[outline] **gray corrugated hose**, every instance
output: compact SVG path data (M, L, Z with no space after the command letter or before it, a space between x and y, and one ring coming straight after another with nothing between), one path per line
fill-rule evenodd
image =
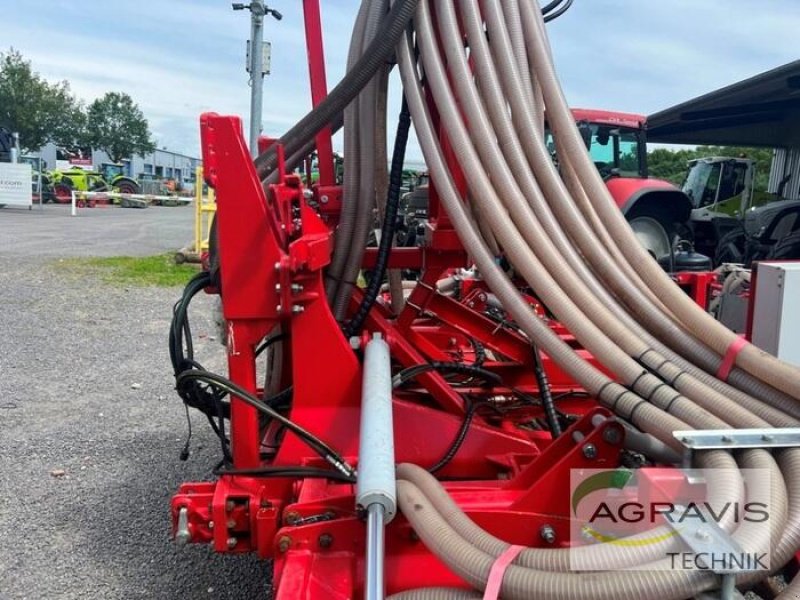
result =
M713 369L713 358L699 368L684 356L714 351L718 365L721 343L687 349L673 338L695 331L685 327L682 302L647 291L650 275L630 277L638 287L606 293L608 271L570 250L574 236L582 237L583 249L598 246L597 235L620 242L613 230L603 233L606 216L585 182L586 151L568 165L576 172L569 182L573 194L584 191L584 211L597 211L589 226L563 183L556 180L540 135L532 137L539 145L533 148L516 138L502 114L507 101L492 102L499 90L512 99L512 120L536 122L530 109L520 118L519 99L531 98L529 92L509 92L508 86L520 78L519 41L492 51L494 63L483 60L475 42L469 49L476 62L477 85L462 68L463 48L456 46L454 10L449 1L436 2L441 39L451 72L446 73L434 38L428 2L419 4L415 22L418 44L428 86L476 203L512 264L587 348L637 391L625 390L581 360L535 316L496 264L478 228L462 204L446 166L424 100L409 41L402 39L397 52L407 98L426 160L448 214L487 283L526 334L603 403L661 441L675 447L671 433L681 421L698 428L796 423L795 399L744 377L749 395L711 377L705 370ZM509 588L502 597L568 598L683 597L716 584L705 574L668 574L653 576L605 573L589 578L542 569L509 573ZM437 536L420 535L437 554L473 585L480 587L493 557L451 528L454 520L444 524L430 498L414 484L402 483L407 500L427 509L408 516L419 528L436 527ZM742 453L743 464L760 466L771 470L777 514L771 532L780 543L772 556L782 561L789 557L788 548L797 546L799 496L790 481L790 496L774 459L762 451ZM525 30L529 58L548 104L553 100L552 81L540 75L542 60L549 61L549 50L541 38L532 46L529 36L532 8L525 2L518 6L522 24L513 24L506 30L501 19L515 19L515 8L489 0L484 3L493 45ZM656 330L674 335L669 345L626 315L631 297L661 310ZM473 0L460 0L461 17L469 33L470 15L478 14ZM755 548L765 544L744 527L733 532ZM631 256L623 247L621 252L601 254L611 266ZM566 198L570 212L558 212L554 206L553 192ZM501 82L481 74L481 62L501 72ZM638 358L673 385L666 385L630 357ZM579 150L562 141L562 132L556 127L556 144L575 153ZM565 234L560 225L563 218L577 230ZM638 273L639 264L634 268L625 260L625 273ZM712 453L723 464L731 458L723 453ZM786 451L786 459L798 460L796 451ZM542 550L542 561L557 556ZM537 16L533 26L543 32ZM582 258L592 267L588 272Z
M416 9L415 32L427 88L469 187L469 207L465 205L448 170L428 108L410 38L402 35L396 50L405 91L423 153L442 202L460 238L489 288L526 335L604 406L673 449L679 448L671 433L677 429L796 425L800 419L800 371L748 345L739 353L728 383L713 376L735 337L690 301L639 245L590 160L557 82L539 8L526 0L483 0L481 13L475 0L437 0L438 33L433 28L429 1L423 0ZM645 597L683 598L718 584L715 576L702 572L602 572L590 575L566 572L563 551L529 549L507 571L502 592L504 598L583 598L621 600ZM434 480L409 466L398 469L401 507L428 547L469 583L480 590L495 556L507 546L472 524ZM377 99L382 93L374 82L344 116L348 142L346 197L328 291L338 316L345 314L351 280L357 272L375 201L374 154L367 150L376 140ZM702 464L727 467L713 487L723 497L738 498L743 494L736 468L758 467L771 472L771 490L747 490L747 499L769 491L772 497L771 545L757 529L729 524L733 536L748 550L770 549L775 567L789 559L800 543L800 452L786 449L774 458L764 451L749 450L734 457L720 450L702 455ZM616 381L585 361L541 320L494 260L500 249L536 293L582 343L615 375ZM349 64L355 71L385 9L385 0L366 0L356 25ZM296 149L306 144L324 114L337 115L344 107L329 103L292 132ZM562 163L563 181L553 165L543 139L542 119L545 109ZM629 565L654 558L645 550L596 555L616 565ZM470 598L469 591L437 589L403 593L406 598ZM463 22L476 73L468 71L458 21ZM415 3L396 0L391 13L399 16ZM256 163L264 177L271 158L261 157ZM343 99L360 90L343 88L335 97ZM365 86L370 77L346 77ZM739 583L749 583L755 576L739 578Z

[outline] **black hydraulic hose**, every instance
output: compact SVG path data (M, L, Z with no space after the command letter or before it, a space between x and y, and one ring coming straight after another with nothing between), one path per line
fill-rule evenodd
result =
M565 0L562 6L561 6L556 10L552 12L545 14L544 10L542 11L544 16L544 22L547 23L552 21L564 14L573 4L573 0ZM556 3L550 3L553 4L558 4Z
M380 67L390 60L396 45L405 31L414 14L418 0L402 0L394 3L373 40L353 67L323 101L280 138L279 142L284 146L286 156L292 156L325 127L347 106L373 77ZM277 167L277 151L273 146L254 160L259 177L264 181Z
M384 217L381 229L381 237L378 250L375 268L360 305L351 319L344 327L345 334L348 338L358 333L362 327L367 316L378 296L387 269L389 257L395 236L397 216L400 203L400 192L402 184L402 175L408 136L411 124L410 112L405 97L403 97L393 152L388 192Z
M352 476L356 472L340 454L316 436L280 413L270 405L273 399L264 402L243 388L226 378L214 373L202 370L192 369L181 373L177 378L177 386L180 390L183 385L193 381L202 381L233 396L237 397L247 404L285 426L307 445L338 470L348 476ZM287 392L283 391L279 395Z
M479 404L475 402L469 402L467 399L468 407L461 425L454 440L448 448L445 454L433 465L427 469L431 474L435 474L452 461L465 440L470 427Z
M545 16L565 1L563 0L553 0L544 6L540 9L543 16Z
M468 375L482 379L486 385L491 385L498 386L502 385L502 380L499 375L483 368L461 363L453 362L449 362L433 361L433 362L416 365L407 368L401 371L393 377L392 382L393 388L397 388L412 379L423 373L434 370L443 373L451 373Z
M548 378L544 369L541 357L540 349L536 345L532 344L534 372L539 390L539 395L547 423L553 438L557 438L562 433L555 407Z

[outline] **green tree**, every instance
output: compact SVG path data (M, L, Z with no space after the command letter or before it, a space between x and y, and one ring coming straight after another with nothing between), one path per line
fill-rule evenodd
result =
M86 116L87 120L86 127L89 142L93 148L105 151L113 162L119 162L124 158L134 155L143 155L155 150L155 144L152 140L147 121L142 112L128 94L115 92L109 92L89 105Z
M21 145L25 151L33 151L51 141L61 145L73 142L83 141L80 126L75 127L74 119L81 120L82 108L72 94L68 82L64 81L53 84L49 83L33 70L29 61L25 60L20 53L12 48L6 53L0 53L0 125L13 132L19 132Z
M755 178L753 187L755 191L765 191L767 187L773 151L768 148L759 148L724 146L700 146L693 149L685 149L675 150L660 148L648 152L648 168L650 176L666 180L680 186L684 180L687 170L687 164L689 160L705 157L745 157L755 161Z

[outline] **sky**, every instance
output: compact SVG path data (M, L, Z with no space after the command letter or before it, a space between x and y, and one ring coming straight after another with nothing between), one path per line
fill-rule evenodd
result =
M205 111L241 115L247 124L250 92L245 67L245 45L250 29L249 11L232 11L230 2L217 0L0 0L0 52L14 47L33 63L33 68L49 81L68 80L75 95L87 102L111 90L129 93L143 110L159 147L199 156L199 115ZM575 0L573 8L548 26L559 77L571 106L607 109L648 114L799 58L794 40L800 30L800 0ZM283 20L265 19L265 39L272 43L272 71L264 81L263 133L278 137L311 108L301 0L269 0L269 6L282 12ZM347 49L358 0L321 0L329 88L344 75ZM388 117L392 124L399 109L399 80L393 73ZM407 154L410 160L421 160L419 146L412 140Z

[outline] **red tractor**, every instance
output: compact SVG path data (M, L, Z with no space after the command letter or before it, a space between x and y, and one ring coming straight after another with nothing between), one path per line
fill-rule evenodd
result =
M573 114L584 141L598 170L603 177L610 192L644 247L666 267L676 270L677 265L669 265L675 258L672 248L676 236L683 237L687 234L692 207L691 201L685 193L669 182L649 177L647 168L646 117L634 114L599 110L573 109ZM680 265L683 270L692 265Z

